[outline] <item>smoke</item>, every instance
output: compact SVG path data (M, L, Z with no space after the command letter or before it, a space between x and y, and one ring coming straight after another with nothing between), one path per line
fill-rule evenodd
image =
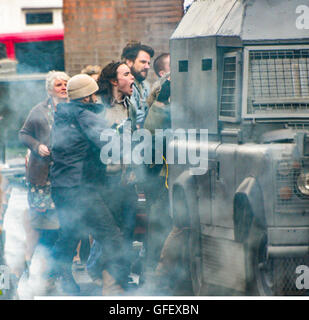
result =
M160 162L155 165L151 163L149 154L141 153L146 147L141 143L135 163L135 178L128 175L126 182L131 183L138 194L145 193L146 205L138 213L138 208L134 208L138 214L146 214L150 228L146 230L145 238L141 237L144 244L134 251L132 275L136 283L141 272L139 289L131 293L135 295L148 295L177 294L175 289L176 284L167 280L168 276L161 278L156 275L156 268L159 262L162 247L172 227L169 217L169 210L167 182L184 169L179 166L173 172L172 163L166 165L159 154ZM21 276L18 289L18 293L21 299L31 298L36 295L43 295L46 284L43 275L46 270L46 257L48 253L44 247L38 247L33 254L29 270L29 277L23 274L26 250L26 237L23 225L23 218L27 201L24 193L14 189L6 217L5 225L6 237L5 255L6 261L11 271ZM195 192L199 192L200 198L199 209L203 214L203 225L210 225L214 230L219 226L232 232L232 189L238 177L233 174L233 161L237 158L234 153L229 164L220 167L215 158L211 165L218 165L212 172L210 189L215 188L216 194L208 195L206 178ZM45 98L44 81L28 80L10 82L1 85L1 111L10 142L17 141L17 133L31 108L37 103ZM244 258L237 244L228 246L223 240L220 244L212 243L215 252L210 252L209 242L203 241L204 262L203 271L206 278L211 280L213 287L221 281L229 284L229 288L238 288L243 280L243 274L229 274L238 262L242 262ZM187 264L191 257L185 255L177 245L184 247L189 245L188 229L178 238L178 242L172 250L175 255L168 271L172 274L172 279L178 280L180 289L186 289L192 294L186 286L191 281L190 268ZM188 101L178 106L174 104L172 111L174 126L186 121L188 128L207 114L193 108L196 101ZM116 212L117 220L125 211L120 205L122 194L119 183L111 186L107 184L110 189L104 200ZM252 167L252 176L259 176L261 180L269 182L270 172L254 172L258 165L251 160L246 166ZM197 165L207 158L205 154L197 155L195 145L191 144L193 153L188 155L192 163ZM23 73L43 70L38 68L33 69L34 65L23 63L20 56L19 72ZM83 230L84 226L78 216L74 217L75 212L71 212L71 223ZM209 262L206 257L217 258L209 271L205 271L205 261ZM209 295L217 295L226 294L226 290L219 288L207 291ZM68 141L69 136L65 133L56 139L59 146ZM212 156L219 151L219 141L212 145ZM34 47L24 47L23 51L33 55L35 51ZM46 72L50 67L47 61L40 60ZM193 1L185 0L183 5L186 11ZM113 249L109 248L103 252L107 257L112 254ZM148 166L140 163L146 158ZM92 209L94 204L89 201L88 206ZM209 204L203 197L209 196ZM100 247L100 243L95 239L96 246ZM206 172L206 165L199 169L205 169L202 173ZM208 105L203 106L203 112L207 109ZM133 197L128 196L128 201L132 201ZM213 115L217 106L213 105ZM236 128L238 124L229 125ZM147 250L145 257L144 253L145 247ZM99 247L98 254L102 252ZM186 161L181 161L184 166ZM22 196L22 201L17 197Z
M23 42L15 44L16 57L18 61L17 70L18 74L46 73L51 70L64 70L64 54L63 41L36 41L32 42Z
M47 250L44 246L40 245L36 249L33 254L28 270L24 271L21 277L20 277L17 290L18 298L22 300L27 300L35 298L37 296L42 296L46 294L46 291L49 285L48 281L46 277L46 272L48 268L49 254Z
M11 196L5 216L4 225L3 227L5 232L6 237L5 242L4 252L6 263L12 273L19 275L23 272L25 264L26 248L26 236L24 226L24 217L26 209L24 205L27 201L26 194L17 188L13 188L11 192Z
M0 137L1 143L5 143L8 148L17 147L27 149L18 141L18 132L21 128L30 110L38 103L46 98L45 85L45 80L31 80L31 78L15 76L15 80L4 82L0 82L0 115L2 118L1 122Z

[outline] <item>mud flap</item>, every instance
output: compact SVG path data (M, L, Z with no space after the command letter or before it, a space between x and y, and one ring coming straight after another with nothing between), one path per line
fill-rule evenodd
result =
M245 254L243 244L231 240L202 235L202 256L204 268L203 269L203 278L210 284L223 287L242 292L245 292L246 288Z

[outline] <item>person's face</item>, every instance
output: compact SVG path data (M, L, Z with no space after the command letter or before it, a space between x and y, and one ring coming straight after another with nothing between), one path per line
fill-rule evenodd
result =
M159 73L161 77L170 72L170 56L169 56L165 57L165 58L163 62L164 65L163 70L162 69Z
M98 100L96 95L94 92L90 97L90 101L88 102L93 103L97 103Z
M83 99L82 101L85 103L97 103L97 97L95 93L91 94L91 95L84 98Z
M53 87L51 93L50 91L51 95L55 98L62 99L67 99L67 81L65 80L55 79Z
M138 81L142 81L146 79L150 68L150 60L151 60L150 56L147 52L143 51L139 51L139 52L134 62L129 60L127 63L130 68L133 75Z
M125 96L131 96L133 92L133 89L134 77L131 72L130 68L125 64L122 64L118 67L117 72L117 81L116 83L118 92Z

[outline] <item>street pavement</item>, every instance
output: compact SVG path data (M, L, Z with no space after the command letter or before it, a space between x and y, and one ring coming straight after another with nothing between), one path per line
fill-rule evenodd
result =
M45 268L44 261L46 260L41 256L45 253L39 250L35 251L30 265L27 272L22 272L25 268L25 258L27 247L27 242L26 232L24 226L24 217L28 210L27 193L27 189L20 187L13 187L11 193L7 210L5 216L3 228L5 232L5 241L4 252L5 262L11 273L21 275L19 281L14 284L17 288L17 295L11 298L20 299L32 299L45 295L44 286L44 281L42 277L42 273ZM93 282L88 274L84 265L72 264L72 273L81 290L79 296L102 296L102 283ZM61 296L66 295L62 290L59 282L56 282L56 289L52 294L56 296ZM138 284L139 276L131 273L133 283ZM141 243L137 243L137 247L141 247ZM138 294L138 290L135 292Z

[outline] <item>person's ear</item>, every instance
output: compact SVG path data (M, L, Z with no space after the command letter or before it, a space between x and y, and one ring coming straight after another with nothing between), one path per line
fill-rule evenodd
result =
M130 69L133 65L134 63L134 61L128 59L127 58L125 62L126 64Z
M116 80L110 80L110 84L111 82L112 86L116 86L114 87L118 86L118 81Z
M162 70L160 71L159 72L160 77L163 77L165 74L166 73Z

